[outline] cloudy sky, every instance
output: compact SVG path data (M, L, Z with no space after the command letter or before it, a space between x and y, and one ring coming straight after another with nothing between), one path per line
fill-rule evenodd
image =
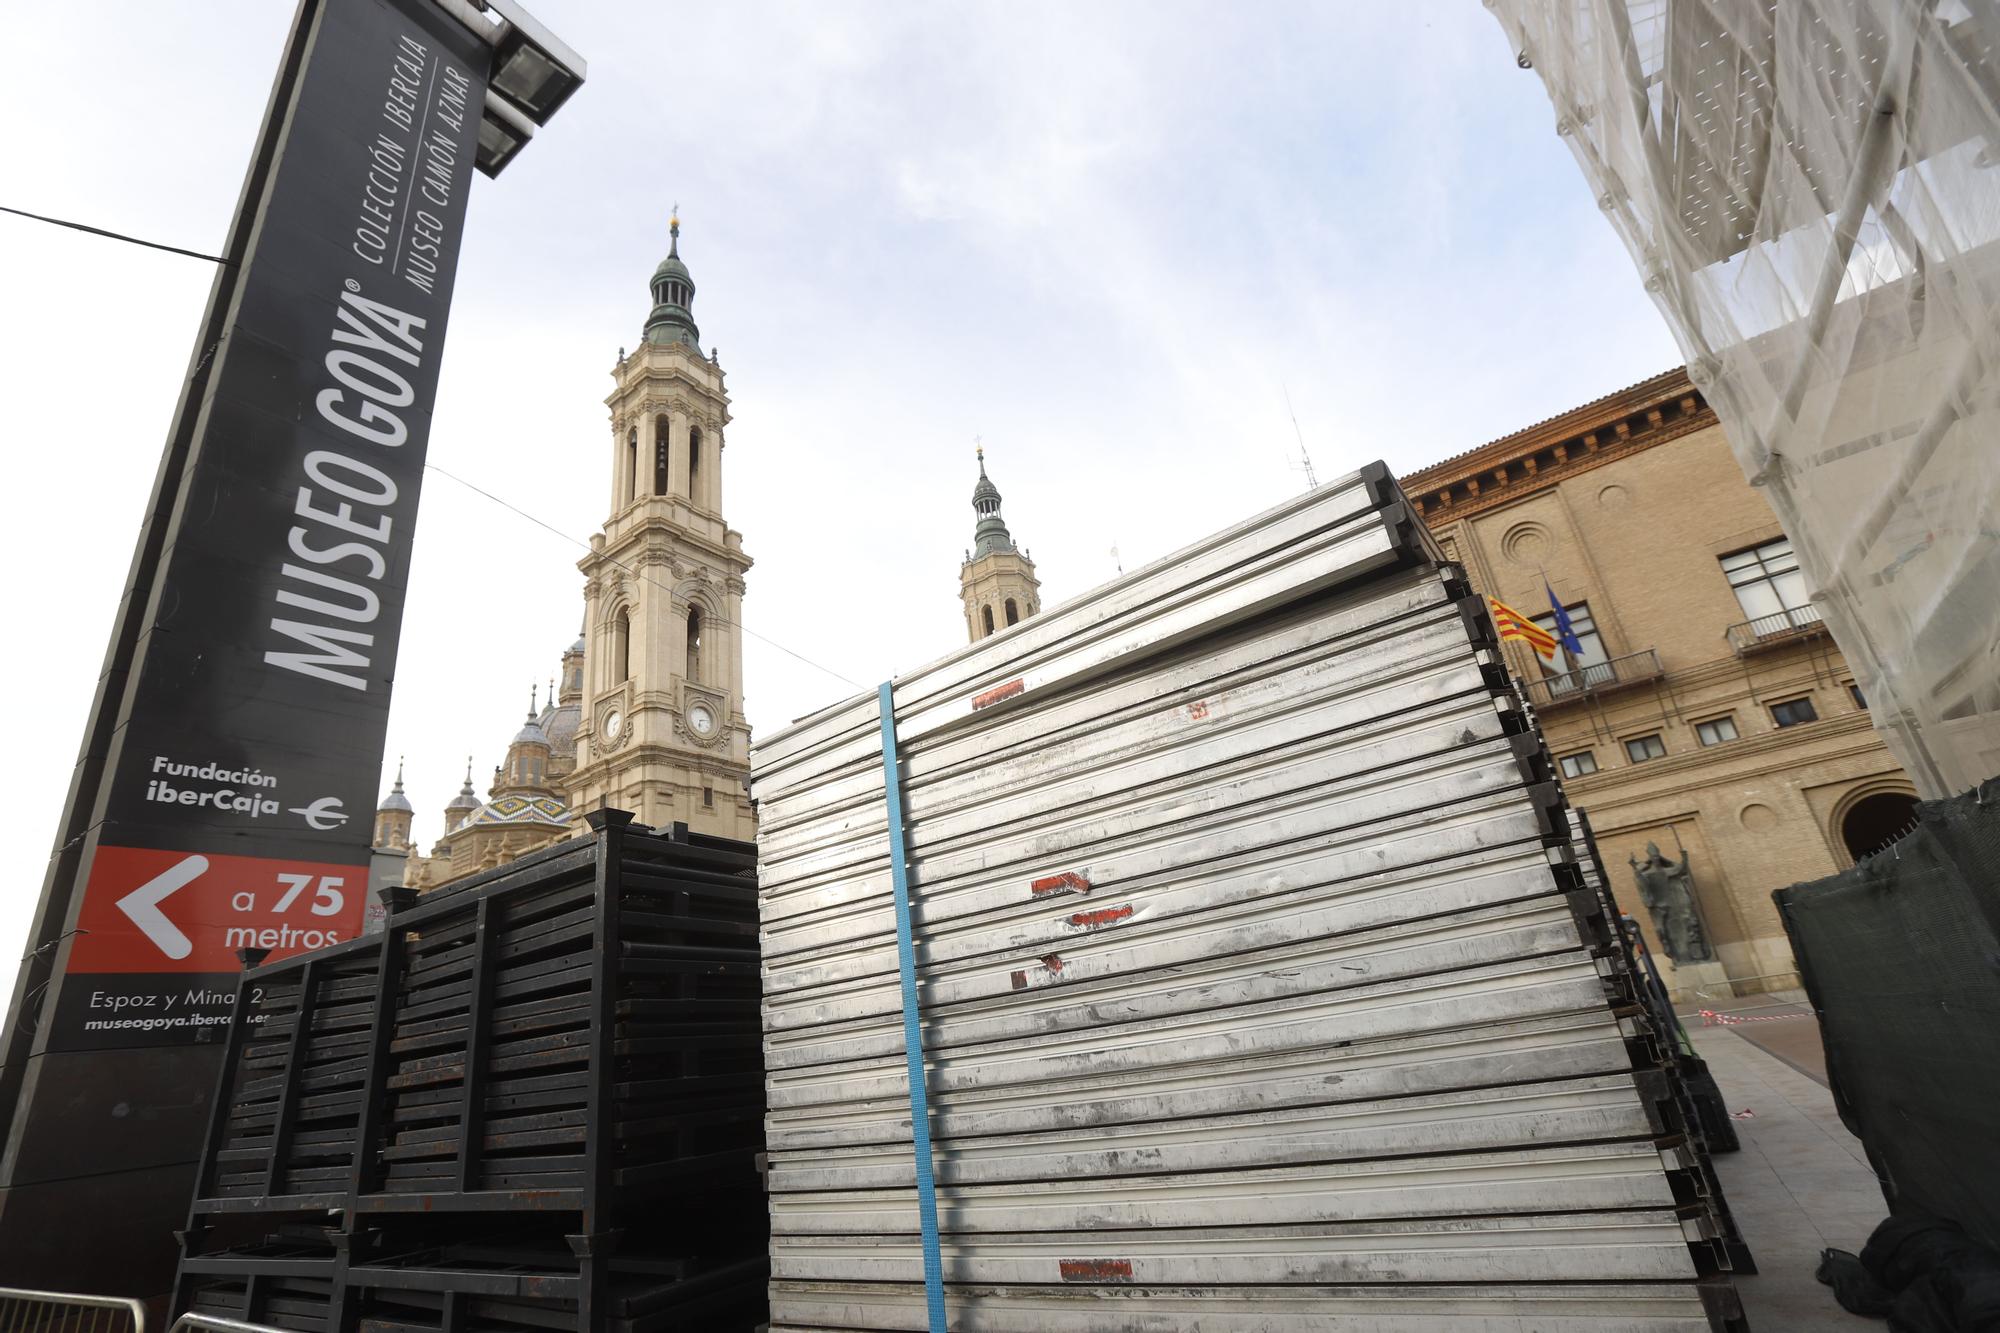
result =
M1545 95L1476 0L1400 4L658 4L536 0L535 12L590 60L590 81L500 180L475 184L429 459L542 519L539 527L433 470L425 486L386 763L405 753L419 839L432 840L470 754L486 776L581 618L578 554L609 506L605 397L617 349L636 344L676 199L704 342L718 347L735 404L726 457L726 511L756 559L747 604L747 642L747 713L762 732L951 648L962 638L956 572L972 531L973 438L983 438L1013 533L1034 553L1050 604L1112 577L1114 544L1129 567L1245 517L1301 488L1300 437L1323 479L1381 457L1405 471L1460 451L1677 364L1677 353L1557 137ZM17 714L1 800L31 849L0 890L0 939L23 938L139 519L212 275L206 264L0 215L0 419L10 470L0 497ZM3 0L16 119L0 141L0 203L208 251L220 247L292 7L281 0L116 0L93 6Z

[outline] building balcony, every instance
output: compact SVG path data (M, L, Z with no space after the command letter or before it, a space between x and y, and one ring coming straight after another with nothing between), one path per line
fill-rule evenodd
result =
M1789 609L1729 626L1724 635L1733 652L1740 657L1765 649L1826 632L1819 608L1813 604Z
M1545 710L1630 686L1659 679L1664 673L1656 649L1647 649L1567 672L1550 675L1524 683L1524 692L1529 702L1539 709Z

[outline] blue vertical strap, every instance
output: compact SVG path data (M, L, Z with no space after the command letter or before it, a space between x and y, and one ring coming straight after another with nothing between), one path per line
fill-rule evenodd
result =
M916 971L908 879L907 851L891 682L884 682L878 690L889 835L909 1100L920 1218L929 1333L947 1333L928 1101L920 1025Z

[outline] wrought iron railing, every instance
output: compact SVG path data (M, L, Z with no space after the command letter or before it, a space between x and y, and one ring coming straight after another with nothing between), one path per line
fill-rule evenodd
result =
M1823 630L1821 612L1817 606L1808 604L1731 625L1725 632L1725 636L1734 653L1740 656L1763 645Z
M145 1309L141 1302L131 1299L0 1287L0 1329L37 1333L145 1333Z
M1596 693L1659 678L1664 673L1656 649L1648 649L1525 682L1527 700L1538 707L1546 708L1585 698Z

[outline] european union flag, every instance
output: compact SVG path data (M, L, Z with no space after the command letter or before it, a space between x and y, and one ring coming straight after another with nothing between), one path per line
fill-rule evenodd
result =
M1557 598L1545 579L1545 591L1554 614L1554 637L1571 655L1581 658L1583 650L1576 634L1569 614Z

